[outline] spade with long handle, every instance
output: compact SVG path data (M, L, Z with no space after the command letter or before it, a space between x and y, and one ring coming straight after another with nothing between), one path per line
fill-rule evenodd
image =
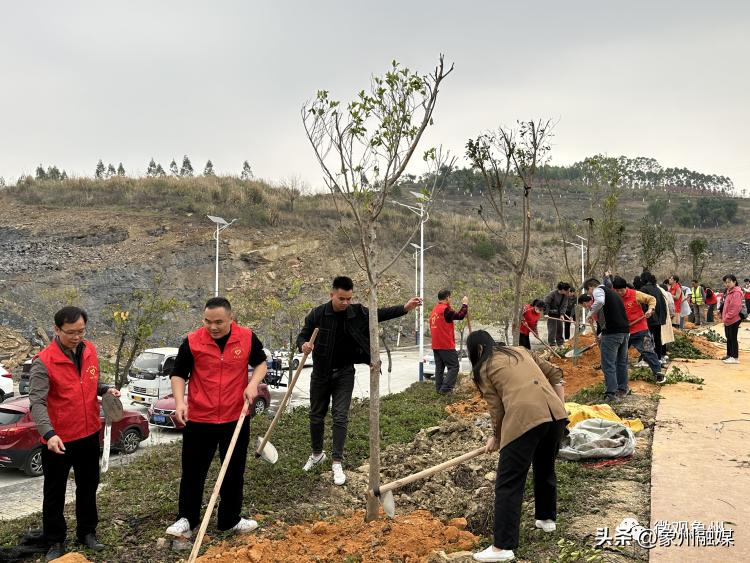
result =
M469 460L480 455L486 451L486 446L481 447L455 458L413 474L368 491L368 496L378 498L387 516L392 519L395 515L395 503L392 491L411 483L431 476L437 473Z
M278 459L278 453L275 447L269 442L269 438L284 411L308 356L306 352L302 358L282 400L277 409L276 413L263 438L258 438L255 456L256 458L260 457L274 465ZM315 328L309 341L311 345L314 345L318 332L318 328Z

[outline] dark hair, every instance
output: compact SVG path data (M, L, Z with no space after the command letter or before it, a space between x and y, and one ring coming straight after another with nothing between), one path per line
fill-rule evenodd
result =
M632 283L633 287L637 290L641 288L645 283L642 277L639 275L640 276L635 276L635 277Z
M750 278L746 278L742 281L746 282L750 282Z
M448 298L452 295L451 290L447 289L443 289L438 292L437 296L440 301L444 300Z
M586 294L579 296L577 301L580 304L586 303L593 300L593 299L590 295Z
M557 289L560 290L564 290L566 291L570 289L570 284L566 282L562 282L562 281L557 284Z
M674 274L671 277L676 281L674 282L679 282L680 280L678 275Z
M698 280L697 279L693 279L692 282L693 283L698 283ZM750 280L746 280L746 281L750 281Z
M726 274L728 275L723 276L722 281L725 281L730 280L735 282L736 285L737 283L737 279L735 275L731 274Z
M204 309L209 309L224 308L227 312L231 312L231 307L230 303L226 298L222 297L213 297L208 300L205 305Z
M85 324L88 320L88 314L81 308L73 306L66 306L57 311L54 316L54 322L56 327L61 328L65 324L72 324L76 322L81 318L83 318Z
M648 283L655 285L657 284L657 279L655 275L653 274L649 274L648 279Z
M480 372L483 364L491 357L493 353L497 352L513 358L517 361L520 359L519 353L501 343L496 342L486 330L478 330L471 333L467 338L466 343L468 355L472 365L473 380L478 389L481 378Z
M627 288L627 281L623 278L619 276L615 276L612 281L612 285L614 289L622 289Z
M532 307L539 307L543 309L546 309L546 305L544 301L540 299L534 299L531 304Z
M333 279L332 285L332 289L335 290L340 289L344 291L349 291L353 290L354 285L352 279L346 276L338 276Z
M588 278L584 283L583 287L587 290L592 287L597 287L601 285L598 279L594 278Z

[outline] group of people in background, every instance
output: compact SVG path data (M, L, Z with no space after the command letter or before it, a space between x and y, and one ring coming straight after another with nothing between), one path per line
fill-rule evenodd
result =
M540 339L537 328L540 318L547 318L547 341L550 346L563 346L570 336L570 329L576 321L575 307L578 303L588 311L586 318L592 325L598 337L601 355L601 367L605 377L605 401L617 401L629 393L627 369L627 351L629 347L635 348L641 356L637 366L650 368L657 383L665 383L666 376L663 370L669 361L667 346L675 340L674 328L684 329L686 320L697 326L707 323L714 323L718 310L727 341L727 352L722 361L729 364L739 363L738 330L750 307L750 278L746 278L741 289L735 276L730 274L723 277L723 289L714 289L693 279L690 286L683 285L675 273L659 284L656 276L645 270L630 283L620 276L606 271L601 282L595 277L585 281L581 295L569 283L561 281L544 299L536 299L524 306L519 327L519 345L531 350L530 334Z

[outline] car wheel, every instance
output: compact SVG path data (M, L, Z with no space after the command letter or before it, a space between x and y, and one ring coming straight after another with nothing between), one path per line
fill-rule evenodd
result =
M263 398L256 398L254 402L251 415L252 417L260 415L266 411L267 407L266 400Z
M141 434L139 430L135 428L130 428L121 435L119 446L120 451L125 454L132 454L137 450L141 441Z
M39 476L43 475L42 452L42 447L36 447L27 458L22 469L28 476Z
M295 358L294 357L292 364L292 369L296 370L299 366L299 359Z

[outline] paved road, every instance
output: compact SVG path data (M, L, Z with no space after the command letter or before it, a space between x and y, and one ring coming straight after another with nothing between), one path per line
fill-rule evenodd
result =
M690 529L695 521L708 527L713 522L724 522L726 527L733 529L735 547L659 546L651 551L650 560L657 563L676 562L707 562L750 561L750 528L746 525L750 518L750 352L750 323L742 323L739 334L741 365L727 365L717 360L702 360L676 365L705 380L704 386L681 384L665 386L660 390L661 398L658 409L653 444L651 498L651 524L661 521L673 522L686 521Z

